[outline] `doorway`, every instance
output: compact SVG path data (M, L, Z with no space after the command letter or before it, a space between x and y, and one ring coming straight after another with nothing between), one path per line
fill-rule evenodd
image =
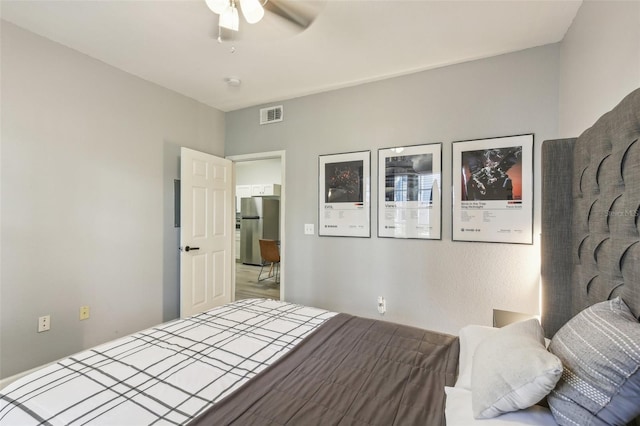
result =
M285 286L285 276L284 272L285 258L284 254L285 244L285 151L280 151L230 156L226 157L234 163L234 186L236 190L236 235L234 243L234 249L236 258L233 279L233 288L234 300L259 297L280 300L284 300ZM242 219L242 198L251 198L252 201L245 200L245 210L249 202L272 203L275 199L279 207L279 219L277 223L278 231L271 230L271 235L276 232L278 236L264 237L278 240L281 261L279 266L280 272L276 278L275 267L271 269L268 263L264 268L259 278L262 263L257 242L259 236L251 236L248 230L255 228L249 219ZM256 253L250 254L251 250Z

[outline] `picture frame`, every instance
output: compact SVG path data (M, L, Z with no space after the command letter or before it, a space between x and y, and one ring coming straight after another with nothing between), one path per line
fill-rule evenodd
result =
M533 154L534 134L523 134L519 135L452 142L452 241L510 243L519 244L533 244Z
M371 234L370 217L370 173L371 151L366 151L324 155L319 155L319 217L318 236L327 236L356 237L370 238Z
M442 232L442 143L428 144L378 149L378 237L387 238L416 239L429 239L440 240Z

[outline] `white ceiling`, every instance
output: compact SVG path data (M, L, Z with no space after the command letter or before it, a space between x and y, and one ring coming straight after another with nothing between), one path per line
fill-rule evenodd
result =
M429 0L324 0L318 17L308 29L295 35L276 15L267 15L264 20L250 27L241 18L240 31L244 40L217 42L217 16L208 9L203 0L107 0L99 1L77 0L2 0L0 10L3 19L128 72L224 111L228 111L324 91L557 42L563 38L581 4L578 0L433 1ZM229 87L224 80L229 77L241 79L240 87Z

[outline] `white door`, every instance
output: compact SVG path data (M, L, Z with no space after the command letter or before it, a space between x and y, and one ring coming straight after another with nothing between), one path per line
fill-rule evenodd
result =
M232 266L235 261L232 245L235 234L235 220L232 183L232 161L182 147L181 152L181 216L180 245L181 249L180 272L180 317L186 317L232 301Z

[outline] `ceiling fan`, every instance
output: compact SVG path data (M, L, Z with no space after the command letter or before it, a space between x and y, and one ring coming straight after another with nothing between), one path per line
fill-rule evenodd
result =
M326 0L204 0L210 10L219 15L217 34L218 41L229 40L268 40L291 36L303 31L311 25L324 6ZM240 31L240 10L247 24L242 23L242 31Z

